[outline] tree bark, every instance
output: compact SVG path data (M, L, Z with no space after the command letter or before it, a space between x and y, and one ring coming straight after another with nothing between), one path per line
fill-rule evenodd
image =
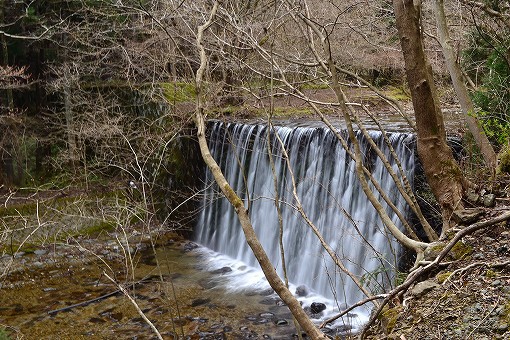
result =
M494 172L497 165L497 157L493 148L483 130L478 120L473 116L474 110L474 106L464 82L464 78L453 49L450 38L444 10L444 4L443 0L435 0L435 12L439 41L441 45L447 68L451 76L452 82L466 120L467 125L479 149L482 154L486 164Z
M420 25L420 15L421 5L420 1L406 0L394 0L393 3L397 27L404 57L407 79L411 92L417 130L417 147L419 156L424 168L427 180L440 206L443 220L443 232L451 226L450 218L453 210L462 208L462 189L463 177L459 167L454 158L451 150L446 142L446 135L443 117L438 100L431 67L425 55L423 43L423 36Z

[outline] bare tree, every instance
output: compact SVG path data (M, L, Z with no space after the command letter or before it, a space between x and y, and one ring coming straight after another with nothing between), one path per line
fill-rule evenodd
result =
M428 181L434 194L440 205L443 222L443 233L453 225L451 218L452 211L462 208L463 182L463 176L461 171L453 157L452 151L446 143L446 135L444 121L434 82L430 65L424 52L422 32L420 25L421 2L405 1L394 1L395 14L406 67L407 78L412 95L415 114L417 124L418 150Z
M497 164L497 159L496 154L485 133L481 125L474 115L475 109L464 80L464 76L459 64L453 48L450 36L444 8L444 2L441 0L436 0L434 9L438 31L438 37L444 54L446 65L450 74L452 81L469 129L474 139L482 154L487 165L494 171Z
M210 153L205 135L204 104L203 90L204 82L203 78L207 65L207 56L205 48L203 46L203 35L206 30L213 22L220 3L215 1L207 21L197 29L197 47L200 53L200 66L196 73L197 99L195 121L198 129L197 134L203 158L213 175L220 188L235 209L244 232L247 241L259 263L270 285L277 293L287 305L298 322L308 335L315 339L326 339L326 336L320 332L303 310L299 302L292 294L279 277L272 263L258 240L243 202L233 190L223 175L222 171Z

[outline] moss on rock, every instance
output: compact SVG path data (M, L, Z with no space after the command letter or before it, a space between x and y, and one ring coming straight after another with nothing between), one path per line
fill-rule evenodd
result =
M471 254L473 251L472 247L468 245L463 242L459 241L455 245L451 250L450 252L455 260L457 260L465 257Z
M437 278L438 283L442 284L443 283L452 275L452 272L444 272L436 275L436 280Z
M379 316L379 318L385 334L390 334L393 330L396 324L400 314L402 311L402 306L398 306L391 308L390 309L387 305L382 311Z

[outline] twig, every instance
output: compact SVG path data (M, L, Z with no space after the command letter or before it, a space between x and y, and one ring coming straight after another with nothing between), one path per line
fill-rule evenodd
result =
M474 267L482 265L487 265L487 263L483 262L475 262L465 267L454 270L445 280L442 284L445 285L455 274L464 272Z
M469 334L466 338L467 339L469 339L471 336L475 331L475 330L479 328L491 313L495 310L498 305L500 300L500 296L498 296L498 298L492 309L487 313L486 314L480 322Z
M355 308L363 305L369 302L377 299L381 299L385 298L388 294L380 294L378 295L372 296L363 300L358 302L355 304L344 310L340 313L326 320L321 324L320 324L319 328L323 328L324 327L328 324L336 320L349 312Z
M118 287L118 290L124 294L130 301L133 305L138 313L142 318L150 327L156 335L158 339L163 340L162 336L158 330L154 325L146 316L140 308L135 300L131 297L129 293L123 286L119 284L105 272L103 270L103 274Z
M509 265L510 265L510 261L505 261L507 262L499 263L490 264L490 267L505 267Z

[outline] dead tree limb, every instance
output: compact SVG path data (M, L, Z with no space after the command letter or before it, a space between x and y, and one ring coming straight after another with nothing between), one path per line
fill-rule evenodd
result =
M439 265L440 263L453 247L465 236L473 233L479 230L510 219L510 211L508 211L492 219L484 221L478 222L457 232L452 239L437 256L433 261L425 266L418 268L411 272L405 281L400 285L388 293L380 305L375 311L363 329L359 336L360 340L364 339L367 332L378 316L386 304L390 301L394 299L397 295L402 294L423 275L426 274Z

